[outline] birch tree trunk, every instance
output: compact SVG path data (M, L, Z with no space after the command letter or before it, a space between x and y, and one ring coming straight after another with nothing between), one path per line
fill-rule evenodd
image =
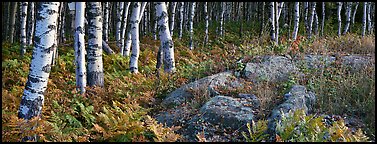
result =
M35 43L28 78L22 97L18 113L18 117L26 120L30 120L34 117L39 117L42 112L42 109L44 101L44 96L43 94L47 88L49 74L51 69L51 59L52 55L51 51L56 48L55 38L57 33L55 28L57 23L57 13L59 5L59 2L42 2L37 4L38 11L36 15L36 20ZM36 142L36 136L32 137L27 137L22 140L24 141L31 140Z
M138 19L140 14L140 10L141 6L140 7L140 2L134 2L132 6L133 10L132 11L131 20L130 18L131 29L132 47L132 51L130 61L130 69L131 73L138 73L138 60L140 48L139 47L139 28L138 23L139 23Z
M195 9L196 3L194 2L192 2L190 10L189 25L190 38L189 45L190 50L193 50L193 21L195 13Z
M279 44L279 11L278 2L275 2L275 16L274 14L275 18L275 40L276 44Z
M30 16L29 21L28 34L27 39L28 37L27 44L27 45L31 45L33 44L33 40L34 26L34 2L30 2L29 7L30 5Z
M314 17L314 35L318 35L318 25L319 25L317 12L315 10Z
M103 28L103 40L106 42L108 42L108 38L109 32L108 27L109 29L109 2L105 2L104 9L104 13Z
M9 39L10 43L13 43L14 41L15 24L15 22L17 10L18 3L16 2L11 2L11 11L10 22L10 26Z
M87 59L87 80L88 86L98 86L103 87L104 85L103 61L102 58L102 20L101 3L99 2L88 2L87 14L88 18L88 38Z
M169 26L170 30L170 34L172 38L173 35L174 27L175 13L177 2L171 2L171 7L170 5L171 12L171 16L170 21L171 21Z
M309 26L308 37L310 39L312 35L313 24L315 15L315 12L316 2L313 2L312 4L312 8L311 11L312 9L311 13Z
M26 52L26 28L27 16L27 12L28 2L22 2L22 6L21 19L21 30L20 32L21 36L20 41L21 39L21 56L23 56Z
M271 38L271 41L275 42L275 4L274 2L270 2L269 9L270 7L270 16L269 20L271 28L270 34Z
M65 13L67 9L66 3L64 1L63 5L64 3L63 11L65 11L61 14L63 14L62 17L63 15L62 22L61 35L62 41L61 39L62 43L65 43L66 39L65 33L66 23L66 13Z
M223 30L224 16L225 11L226 7L225 2L221 2L221 6L220 19L220 28L219 33L220 31L219 35L220 33L220 37L223 37Z
M341 34L341 23L342 25L341 21L342 23L341 18L341 14L342 2L337 2L337 9L338 23L338 36L342 35Z
M125 36L127 24L128 10L131 3L132 2L126 2L125 6L124 7L123 15L122 19L123 17L122 21L123 21L121 26L122 26L121 36L120 43L120 54L123 56L124 53L123 53L125 45Z
M76 2L76 8L75 20L76 18L75 24L75 28L74 47L75 53L76 73L76 86L80 92L81 94L85 92L86 82L86 76L85 57L85 38L84 40L85 34L84 22L85 14L85 2Z
M179 10L180 16L179 20L180 18L179 27L179 39L183 38L182 37L183 25L183 21L184 15L183 14L184 6L184 2L180 2L180 9Z
M365 35L366 29L366 24L367 10L367 2L364 2L363 12L362 23L362 37L366 36Z
M161 50L164 56L163 60L164 66L164 71L169 73L174 72L175 72L175 68L174 51L174 44L171 36L170 35L169 30L168 19L167 10L166 6L164 2L157 2L155 5L156 12L158 24L159 36L161 43L159 52L161 53Z
M264 27L265 21L265 2L263 2L262 5L262 14L261 12L262 16L261 25L260 34L260 38L263 34L264 30L265 25ZM247 17L249 17L248 15Z
M368 2L367 16L368 24L367 22L368 26L367 30L368 28L368 34L371 34L372 33L371 28L372 28L371 21L371 2Z
M307 16L308 18L309 4L308 2L304 2L304 15L305 15L304 17L305 31L307 34L309 30L309 24Z
M352 2L347 2L346 5L347 3L346 10L346 14L345 12L346 16L346 24L344 29L343 34L344 35L348 32L351 20L351 14Z
M324 30L325 15L325 2L322 2L322 15L321 28L321 36L323 36Z
M119 2L119 6L117 12L116 27L116 33L115 37L116 39L116 43L118 47L121 47L121 29L122 17L124 5L124 2Z
M208 42L208 33L209 19L207 6L207 2L204 3L204 7L205 21L205 33L204 44L205 46Z
M355 20L355 17L359 3L360 2L356 2L355 10L354 10L353 14L350 28L350 33L351 31L351 29L354 24Z
M292 36L293 41L294 40L296 40L298 32L299 24L299 17L300 19L299 10L299 2L295 2L294 11L295 12L294 17L295 17L294 24L294 28Z

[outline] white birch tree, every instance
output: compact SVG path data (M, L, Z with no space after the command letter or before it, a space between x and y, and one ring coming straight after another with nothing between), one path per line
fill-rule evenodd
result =
M87 14L88 18L88 38L87 59L87 82L88 86L98 86L103 87L104 85L103 61L102 58L102 20L101 3L99 2L88 2Z
M205 22L205 33L204 44L205 46L208 42L208 33L209 19L207 6L207 2L204 3L204 8Z
M33 43L34 26L34 2L30 2L29 5L30 12L29 23L28 32L27 41L27 45L32 45Z
M41 2L36 5L37 9L36 18L35 41L34 46L33 55L30 66L28 77L22 97L18 113L18 117L27 120L29 120L35 117L39 117L41 115L44 102L44 96L43 94L47 88L48 80L51 68L51 62L52 52L56 47L55 39L57 36L56 28L57 20L57 14L59 6L59 2ZM36 141L36 136L32 137L27 137L23 140L31 140Z
M341 20L341 16L342 2L337 2L337 9L338 23L338 36L342 35L341 34L341 27L342 21Z
M362 25L362 37L364 37L366 32L366 24L367 10L367 2L364 2L363 10Z
M138 27L139 22L140 8L141 8L140 3L141 2L134 2L132 6L133 10L132 11L131 20L130 18L131 29L132 47L132 51L130 59L130 69L131 73L138 73L138 60L140 48L139 47L139 25Z
M23 56L26 52L26 43L27 45L26 38L26 28L27 16L27 12L28 2L22 2L21 8L22 6L21 17L21 30L20 32L21 36L20 41L21 39L21 56Z
M192 2L190 9L189 25L190 38L189 45L190 50L193 50L193 21L195 14L195 9L196 3L194 2Z
M105 2L104 5L104 12L103 27L103 40L106 42L108 42L109 30L108 31L109 27L109 12L110 14L109 9L109 2Z
M183 38L182 37L183 25L184 14L183 16L184 12L183 14L184 8L184 2L180 2L180 7L179 11L180 15L179 20L180 18L179 27L179 39Z
M325 2L322 2L322 15L321 28L321 36L323 36L324 30L325 15Z
M75 25L75 29L74 46L75 54L76 74L76 86L79 90L81 94L85 92L86 82L86 76L85 57L85 38L84 40L85 34L84 22L85 14L85 2L76 2L76 8L75 20L76 18Z
M351 14L352 2L347 2L346 5L346 13L345 11L346 19L346 23L344 28L343 35L344 35L348 32L351 20Z
M120 43L120 54L123 56L125 41L125 36L127 24L127 20L129 7L131 3L132 2L126 2L125 6L124 6L122 23L121 27L122 26L121 36Z
M293 41L294 40L296 40L298 32L299 26L299 17L300 19L299 10L299 2L295 2L294 9L294 19L295 17L294 24L294 28L292 36Z
M275 42L275 4L274 2L270 2L269 9L270 7L270 13L269 20L271 28L270 32L271 40L271 41Z
M116 34L115 32L116 43L118 47L121 47L121 29L122 17L124 5L124 2L119 2L119 6L117 11L116 26Z
M313 2L312 4L312 8L311 11L312 9L309 23L309 25L308 38L310 39L312 35L313 24L315 15L315 12L316 2Z
M175 13L177 2L173 2L169 3L171 4L169 8L171 9L171 14L170 21L171 21L169 26L170 30L170 34L172 38L173 34L174 28L175 14Z

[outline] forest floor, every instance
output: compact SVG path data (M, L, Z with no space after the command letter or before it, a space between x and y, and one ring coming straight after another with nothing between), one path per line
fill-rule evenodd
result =
M2 43L2 141L19 141L20 137L32 134L38 134L40 141L176 141L181 137L175 133L180 127L165 127L157 122L152 116L161 110L160 103L167 94L183 85L201 78L229 70L237 69L236 63L239 59L259 55L289 55L293 56L301 54L319 54L335 56L353 54L375 56L375 35L362 38L358 35L350 34L339 37L324 37L308 40L303 37L295 43L297 47L283 37L281 38L280 45L271 46L267 35L256 38L246 37L241 39L237 36L226 34L224 38L210 38L209 45L195 44L194 50L189 50L186 36L182 41L174 37L175 58L177 71L173 74L165 74L162 69L158 78L156 74L156 55L160 42L150 37L143 37L140 42L139 74L131 74L129 70L129 58L120 56L118 48L110 42L110 47L117 53L112 55L103 54L103 60L105 79L105 88L88 88L85 95L79 95L75 89L75 78L74 51L72 46L59 46L59 55L56 65L52 67L47 87L42 115L40 119L33 119L29 127L37 125L36 129L22 132L19 126L23 121L17 118L17 112L28 75L32 52L32 47L28 48L25 57L19 57L19 44ZM364 131L374 140L375 130L375 69L371 67L356 75L347 73L337 69L328 69L324 75L310 75L312 81L316 84L309 87L317 94L318 100L316 112L323 112L331 114L356 116L366 124ZM196 42L203 37L193 37ZM72 45L72 41L68 41L64 45ZM273 92L264 96L275 95ZM307 83L299 83L306 86L310 84Z

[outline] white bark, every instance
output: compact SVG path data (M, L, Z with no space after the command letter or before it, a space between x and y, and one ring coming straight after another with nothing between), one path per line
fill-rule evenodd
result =
M269 9L270 7L270 15L269 20L271 28L270 34L271 38L271 40L275 42L275 6L274 2L270 2Z
M313 2L312 5L310 21L309 25L309 29L308 38L310 39L312 35L313 24L315 15L315 12L316 2Z
M308 20L307 16L308 17L309 6L308 2L304 2L304 16L305 14L304 18L305 30L306 33L308 33L309 24Z
M180 18L179 27L179 39L183 38L182 37L183 25L183 21L184 15L183 14L184 6L184 2L180 2L180 9L179 10L180 16L179 20Z
M119 6L117 12L116 27L116 34L115 32L116 43L118 47L121 47L121 29L122 17L124 5L124 2L119 2Z
M86 82L86 76L85 57L85 38L84 40L85 34L84 22L85 14L85 2L76 2L76 10L75 19L76 19L75 24L75 28L74 47L75 53L76 73L76 85L78 89L79 89L81 94L85 92Z
M318 33L318 25L319 25L317 12L315 10L314 19L314 35L317 35Z
M205 33L204 44L205 46L208 42L208 33L209 19L207 6L207 2L204 3L204 7L205 21Z
M175 14L175 11L177 3L178 2L172 2L170 7L171 11L171 16L170 20L171 22L169 26L170 30L170 34L172 38L173 35L174 27Z
M161 43L160 49L161 48L162 49L164 57L163 59L164 67L164 71L167 72L174 72L175 70L174 50L174 46L172 38L170 35L169 31L168 18L166 6L164 2L157 2L155 6L158 24L159 36Z
M104 85L103 61L102 58L102 20L101 3L99 2L88 2L88 10L87 14L88 18L88 35L87 62L87 80L88 86L98 86L103 87Z
M120 53L123 57L123 55L125 44L125 36L127 24L127 20L129 7L131 3L132 2L126 2L125 6L124 7L122 19L122 25L121 23L122 28L121 35L120 44L119 49L120 47Z
M22 7L21 18L21 33L20 31L21 36L20 41L21 39L21 56L23 56L26 52L26 28L27 16L27 12L28 2L22 2L21 9Z
M322 2L322 15L321 28L321 36L323 36L324 30L325 15L325 2Z
M295 17L294 24L294 28L292 36L293 36L293 40L296 40L298 32L299 24L299 17L300 19L299 10L299 2L295 2L294 11L294 19Z
M352 2L347 2L346 5L347 3L346 10L346 14L345 12L346 16L346 24L344 29L343 34L344 35L348 32L351 20L351 14Z
M279 44L279 19L278 15L279 17L278 13L279 11L278 6L278 2L275 2L275 16L274 14L275 18L275 40L276 44Z
M355 10L354 10L352 18L352 23L353 25L355 21L355 17L359 3L360 2L356 2Z
M41 2L38 10L36 14L35 44L34 46L33 55L30 66L30 70L24 92L23 93L18 113L18 117L28 120L32 118L41 114L44 101L44 97L43 94L47 88L49 74L51 69L51 65L52 50L56 49L56 45L55 40L57 36L56 28L58 12L59 2Z
M140 3L141 2L134 2L134 3L132 6L133 10L132 11L131 20L130 18L131 29L132 47L132 51L130 61L130 71L133 73L138 73L138 60L140 48L139 47L139 25L138 27L139 22L140 8L141 8Z
M362 25L362 37L366 36L365 35L366 29L366 24L367 10L367 2L364 2L363 12Z
M34 24L34 2L30 2L30 9L29 7L30 11L30 18L29 22L28 37L28 43L26 44L31 45L33 44Z
M189 25L190 38L189 45L190 50L193 50L193 21L195 14L195 9L196 3L194 2L193 1L190 8L190 12Z
M337 2L337 9L338 23L338 36L342 35L341 34L341 23L342 25L341 20L341 14L342 2Z
M371 28L372 28L371 19L371 2L368 2L367 16L368 24L367 22L368 26L367 30L368 28L368 34L371 34L372 33Z
M223 35L223 28L224 18L225 8L226 10L225 5L226 7L225 2L222 2L220 3L221 5L220 20L220 28L219 33L220 31L220 37L224 36Z

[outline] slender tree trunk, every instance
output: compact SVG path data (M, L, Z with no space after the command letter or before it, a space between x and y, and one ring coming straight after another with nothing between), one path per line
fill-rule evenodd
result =
M276 44L279 44L279 14L280 16L279 11L278 2L275 2L275 38Z
M182 37L183 26L183 22L184 14L183 16L184 6L184 2L180 2L180 7L179 11L180 15L179 20L180 18L179 27L179 39L183 38Z
M314 35L318 35L318 25L319 25L317 12L315 10L314 19Z
M121 33L120 44L119 49L120 47L120 53L123 57L124 54L123 53L125 46L125 36L127 24L128 10L131 3L132 2L126 2L125 6L124 7L123 13L122 20L123 21L121 25L122 30Z
M160 57L161 60L161 52L162 52L164 56L163 60L164 66L164 71L169 73L175 71L174 49L174 46L172 38L170 35L169 30L168 19L167 10L166 6L164 2L159 2L155 4L156 14L158 18L157 20L158 22L158 28L161 43L159 51ZM159 67L160 66L156 66L158 70Z
M262 14L261 12L262 16L261 25L260 38L263 34L264 30L265 25L264 27L265 21L265 2L263 2L262 7Z
M190 38L189 45L190 50L193 50L193 46L194 48L193 43L193 21L195 14L195 9L196 3L194 2L192 2L190 10L189 25Z
M309 24L307 16L308 18L309 4L308 2L304 2L304 15L305 15L304 17L305 31L307 34L309 30Z
M133 10L132 11L131 22L130 20L131 27L131 31L132 37L131 35L132 41L132 52L130 60L130 69L131 73L138 73L138 60L140 48L139 47L139 25L138 27L139 22L138 19L140 14L140 10L141 6L140 7L140 2L134 2L134 4L132 6Z
M85 2L76 2L76 8L75 20L76 18L75 25L75 35L74 39L75 39L74 47L75 53L76 73L76 86L77 88L80 92L82 95L85 91L86 83L86 76L85 57L85 38L84 40L85 34L84 22L85 12Z
M346 17L346 22L345 27L343 32L343 36L344 35L348 32L351 20L351 14L352 2L347 2L346 5L347 3L346 8L346 13L345 11Z
M372 34L371 27L372 29L371 18L371 2L368 2L367 16L368 24L367 22L368 26L367 30L368 28L368 34Z
M364 2L363 12L362 23L362 37L366 36L365 35L366 29L366 24L367 10L367 2Z
M356 4L353 14L350 28L350 33L352 29L352 26L354 26L355 18L355 17L359 3L360 2L356 2Z
M21 33L20 31L21 36L20 41L21 39L21 56L23 56L26 52L26 28L27 16L27 12L28 2L22 2L22 6L21 19Z
M26 120L30 120L34 117L39 117L42 112L42 109L44 101L44 96L43 94L47 88L48 80L51 68L51 59L52 55L51 51L56 48L55 38L57 34L56 30L57 18L57 13L59 5L59 2L42 2L37 4L36 25L38 28L35 32L35 42L32 60L31 61L29 73L28 78L22 97L18 113L18 117ZM36 141L36 137L35 135L32 137L25 137L22 141L27 141L29 140Z
M342 23L341 18L341 14L342 2L337 2L337 9L338 23L338 36L342 35L341 34L341 25Z
M322 2L322 15L321 28L321 36L323 36L324 30L325 15L325 2Z
M118 47L121 47L121 29L122 17L124 6L124 2L119 2L119 6L117 12L116 27L116 36L115 34L116 42Z
M15 24L15 22L17 10L18 3L16 2L11 2L11 13L10 22L10 26L9 39L10 43L13 43L14 41Z
M172 38L173 34L174 28L175 12L175 11L177 3L178 2L171 2L171 7L170 5L171 12L171 16L170 21L171 21L169 26L170 30L170 34Z
M314 22L315 12L316 2L313 2L312 4L312 8L311 11L312 9L311 13L309 27L308 36L309 40L312 36L313 22Z
M204 44L205 46L208 42L208 33L209 19L207 6L207 2L204 3L204 7L205 21L205 33Z
M220 19L220 28L219 33L220 31L220 37L223 37L223 32L224 32L223 28L223 24L225 20L224 19L224 15L226 7L225 2L221 2L221 6Z
M104 7L104 16L103 25L104 23L103 30L103 40L105 40L105 42L108 42L109 30L108 32L109 24L109 2L105 2Z
M103 87L104 85L103 61L102 58L102 18L101 3L99 2L88 2L87 14L88 18L88 37L87 60L87 80L88 86L98 86Z
M29 21L28 25L29 23L28 32L27 41L27 45L32 45L33 41L34 25L34 2L30 2L29 4L30 14Z
M11 3L9 2L5 2L5 12L2 14L4 14L3 19L5 19L5 24L2 26L4 26L3 33L4 34L3 37L3 41L8 41L9 39L8 40L9 36L8 38L9 30L10 28L9 27L10 19L9 21L11 10L11 5L10 7Z
M63 11L62 15L63 13L62 18L61 35L62 41L61 39L62 43L65 43L66 39L65 33L66 23L66 13L65 13L67 9L66 3L64 1L63 3L63 7L64 5L63 10Z
M293 40L296 40L298 32L299 26L299 17L300 19L299 10L299 2L295 2L294 10L295 14L294 13L295 17L294 15L295 18L294 23L294 28L292 36L293 36Z
M270 10L270 16L269 20L271 28L270 34L271 38L271 41L275 42L275 4L274 2L270 2L269 8Z

